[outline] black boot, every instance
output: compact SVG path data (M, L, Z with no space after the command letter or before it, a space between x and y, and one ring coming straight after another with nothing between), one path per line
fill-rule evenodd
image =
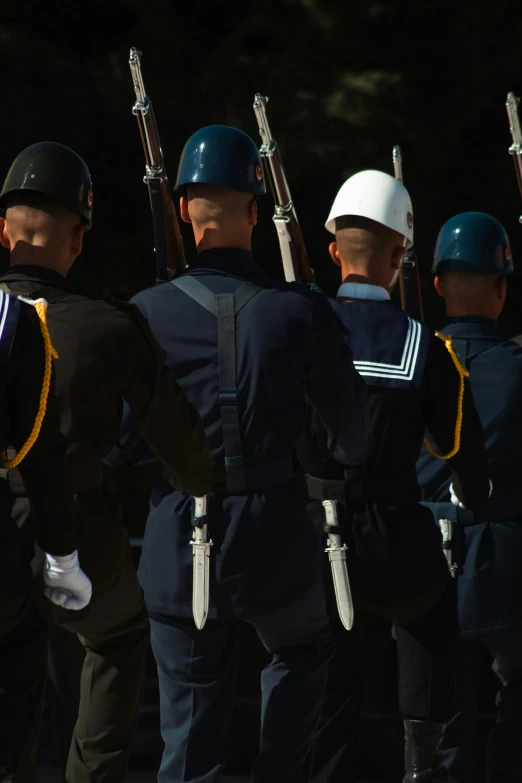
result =
M450 781L449 772L441 766L442 746L445 724L427 721L411 720L404 720L405 734L405 763L406 773L402 783L445 783Z

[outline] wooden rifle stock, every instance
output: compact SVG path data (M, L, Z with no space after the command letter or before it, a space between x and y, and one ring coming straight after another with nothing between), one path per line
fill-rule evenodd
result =
M419 269L416 255L415 248L411 247L405 253L399 276L401 303L402 308L410 317L422 322L424 319ZM402 163L402 154L399 146L393 147L393 156L394 174L396 179L403 183Z
M268 98L259 94L255 94L254 109L262 141L260 152L264 164L266 177L269 182L273 197L275 206L273 218L280 244L284 270L286 280L307 283L314 282L314 273L311 267L283 167L280 152L276 142L271 133L266 114L266 105Z
M141 54L133 47L130 51L129 63L136 97L136 101L132 110L137 119L145 157L145 174L144 181L148 186L152 212L155 245L156 265L156 282L164 282L170 278L170 271L183 272L186 267L182 238L171 189L169 184L152 104L145 91L141 69Z

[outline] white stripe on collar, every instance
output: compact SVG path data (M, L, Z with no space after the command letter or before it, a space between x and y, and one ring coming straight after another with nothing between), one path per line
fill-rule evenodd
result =
M369 284L354 282L343 282L339 288L337 294L338 298L347 297L345 298L355 299L381 301L390 300L390 294L382 287Z

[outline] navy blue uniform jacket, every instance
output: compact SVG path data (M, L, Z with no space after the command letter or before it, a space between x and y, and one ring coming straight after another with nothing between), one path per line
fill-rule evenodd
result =
M246 280L263 288L237 315L236 330L237 373L243 455L248 470L280 459L287 464L269 487L241 494L213 494L210 499L209 535L213 542L211 556L210 617L249 617L288 605L309 590L320 576L322 549L313 525L306 512L306 495L294 477L290 456L305 423L305 394L327 428L331 453L344 464L359 463L366 454L365 384L355 370L339 325L324 294L304 286L273 281L255 264L250 253L235 249L205 251L188 271L217 294L233 292ZM169 282L138 294L133 300L147 319L155 337L167 355L167 362L174 376L200 414L217 463L224 464L222 425L218 403L217 318ZM190 616L192 587L191 516L192 500L160 479L153 489L139 573L149 612ZM132 428L127 417L125 433Z
M349 340L355 366L367 383L370 426L375 448L364 461L359 479L346 481L347 508L345 534L348 545L348 561L355 607L404 622L423 615L440 597L450 578L441 547L441 538L427 510L419 505L420 496L415 469L426 427L435 447L446 454L453 446L459 384L459 376L444 344L425 326L411 319L394 305L383 288L358 283L344 283L339 290L338 297L349 297L352 301L337 300L331 305L350 334ZM472 507L487 499L488 487L486 457L479 420L466 386L460 452L450 460L454 481L460 495ZM299 445L299 461L308 474L319 479L343 479L343 468L325 454L323 427L312 413ZM317 500L309 508L314 517L322 518L322 510Z
M493 493L488 503L480 510L473 512L458 509L448 502L450 477L446 466L433 458L426 452L421 454L417 467L424 501L428 501L436 519L447 518L457 521L454 555L460 567L458 578L460 634L465 638L478 638L522 629L522 486L522 347L511 341L504 341L492 319L468 317L459 319L451 319L442 331L452 335L455 348L470 372L469 382L485 436L490 478L493 483Z

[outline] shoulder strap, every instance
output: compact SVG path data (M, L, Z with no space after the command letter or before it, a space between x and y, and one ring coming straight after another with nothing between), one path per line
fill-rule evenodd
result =
M70 292L61 290L50 286L45 286L33 291L28 295L33 299L44 299L49 304L55 304L69 296L70 296Z
M70 293L50 286L44 286L23 295L35 300L44 299L49 304L54 304L60 301L70 295ZM13 291L5 281L0 284L0 289L14 296L20 295L19 292Z
M221 414L228 490L232 492L245 492L247 488L246 484L244 460L242 450L236 356L236 315L262 288L250 282L242 283L234 293L222 294L215 294L197 279L189 274L170 281L218 319L218 368L219 378L218 401Z

